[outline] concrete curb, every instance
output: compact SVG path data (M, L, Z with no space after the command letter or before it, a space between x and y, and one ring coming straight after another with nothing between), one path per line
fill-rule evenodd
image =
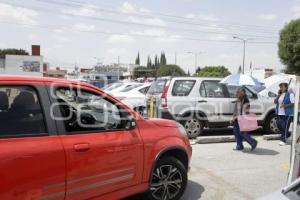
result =
M266 140L279 140L280 139L280 135L278 134L274 134L270 135L263 135L263 139Z
M218 143L224 143L235 142L235 140L234 136L202 136L204 137L200 137L196 139L195 143L197 144L201 144Z
M228 135L230 136L204 136L198 137L198 138L194 140L190 140L191 144L203 144L220 143L228 143L235 142L235 138L236 137ZM260 140L268 140L266 141L274 140L278 140L280 139L280 135L278 134L274 134L272 135L267 135L259 136L255 136L255 139Z

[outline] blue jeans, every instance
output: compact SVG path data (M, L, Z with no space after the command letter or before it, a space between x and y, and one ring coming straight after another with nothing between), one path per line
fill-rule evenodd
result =
M282 142L286 142L286 139L290 137L291 135L290 131L289 133L289 128L291 120L292 120L292 116L278 115L277 118L277 126L279 130L281 135L280 139Z
M237 149L242 149L244 148L243 144L243 140L245 140L251 147L257 144L257 141L252 137L248 134L244 132L241 132L239 126L238 122L236 119L234 122L233 130L235 137L237 145Z

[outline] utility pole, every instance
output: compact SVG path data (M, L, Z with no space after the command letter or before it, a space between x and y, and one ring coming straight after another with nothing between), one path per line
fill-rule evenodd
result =
M177 65L177 52L175 50L175 65Z
M246 46L246 42L250 41L248 40L254 40L250 38L246 39L236 36L233 36L233 39L237 39L242 41L243 43L243 59L242 72L244 75L245 71L245 60Z
M120 79L120 56L118 56L118 82Z
M197 67L198 63L198 55L205 53L203 52L186 52L189 54L194 54L195 58L195 75L196 73L197 69L198 65Z

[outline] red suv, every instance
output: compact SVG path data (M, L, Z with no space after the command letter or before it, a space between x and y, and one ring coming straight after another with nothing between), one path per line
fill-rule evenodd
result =
M179 199L183 194L187 184L187 172L192 151L184 128L174 121L155 119L151 120L145 119L114 98L106 94L101 90L89 84L48 78L12 76L0 76L0 200L28 200L97 199L119 199L143 192L148 199L158 200Z

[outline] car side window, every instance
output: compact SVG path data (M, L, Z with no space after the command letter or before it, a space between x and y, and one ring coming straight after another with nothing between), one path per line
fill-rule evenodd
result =
M194 80L176 80L174 83L172 91L172 96L188 96L193 88L195 84L196 81Z
M213 98L224 98L225 96L222 85L218 82L220 81L203 81L200 86L200 94L202 97Z
M120 108L116 105L105 98L99 95L87 91L70 89L71 88L61 88L56 90L56 96L58 100L60 110L62 114L62 119L64 123L65 127L67 133L83 132L92 131L104 131L125 129L126 125L122 117L126 118L125 117L126 111Z
M33 88L29 86L0 86L0 137L14 137L31 136L48 135L46 129L45 123L44 116L38 96L37 91Z
M146 94L146 93L148 90L150 86L149 87L145 87L139 90L140 93L145 94Z
M240 89L240 86L234 86L228 85L227 87L229 94L230 98L236 98L236 93L239 87ZM246 88L246 93L247 97L251 99L255 98L255 97L254 93L253 93Z

